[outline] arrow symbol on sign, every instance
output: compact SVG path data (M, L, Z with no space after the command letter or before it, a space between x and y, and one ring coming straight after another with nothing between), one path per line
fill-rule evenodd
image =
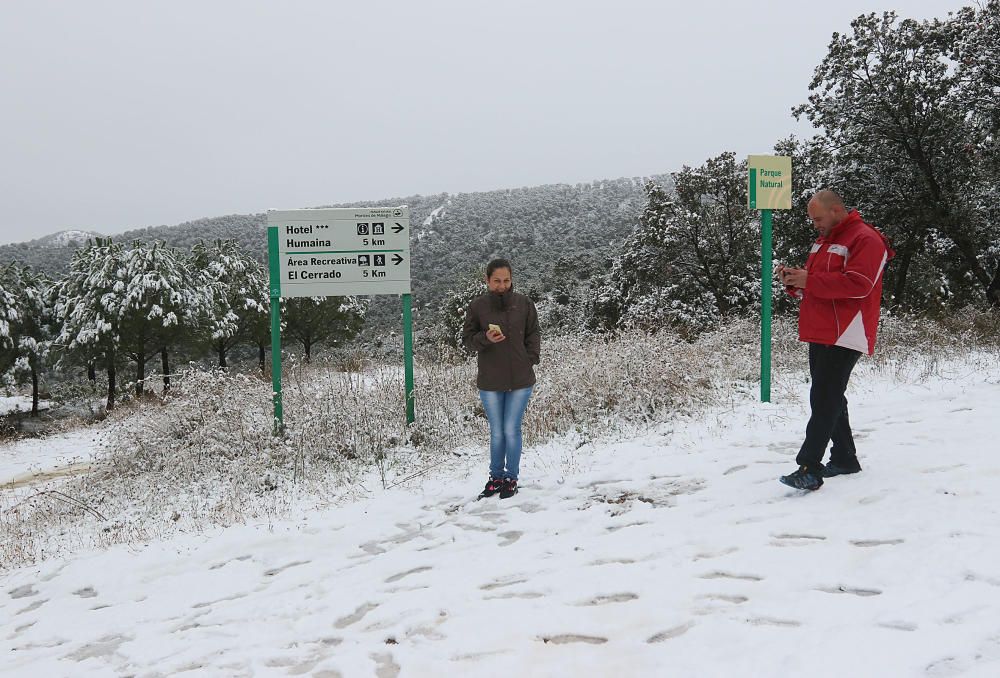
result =
M398 254L393 254L393 261L394 265L398 265L403 261L403 257L402 257Z
M396 222L395 226L392 229L394 233L400 233L404 228L400 223Z

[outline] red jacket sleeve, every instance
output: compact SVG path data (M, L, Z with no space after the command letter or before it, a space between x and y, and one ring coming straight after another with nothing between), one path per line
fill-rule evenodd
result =
M871 231L860 236L850 246L845 271L817 271L808 273L805 289L809 295L824 299L864 298L870 294L878 282L887 259L887 251L884 241L877 233Z

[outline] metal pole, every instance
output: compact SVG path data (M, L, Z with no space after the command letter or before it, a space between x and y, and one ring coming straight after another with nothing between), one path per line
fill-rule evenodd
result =
M765 209L761 211L761 240L762 244L761 273L761 402L770 402L771 370L772 290L771 280L773 274L772 267L772 210Z
M280 283L280 268L278 256L278 227L268 227L268 242L271 334L272 390L274 414L274 424L273 431L277 436L284 431L281 389L281 349L280 300L281 296Z
M402 294L403 320L404 356L404 363L406 398L406 417L407 423L413 423L415 419L414 377L413 362L413 347L411 301L411 294Z

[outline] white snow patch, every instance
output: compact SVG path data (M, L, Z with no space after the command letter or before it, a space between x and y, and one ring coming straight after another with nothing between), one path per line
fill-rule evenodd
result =
M17 396L6 396L0 397L0 416L4 416L14 412L30 412L32 405L32 397L19 395ZM40 400L38 404L39 410L44 410L49 409L50 405L48 401Z

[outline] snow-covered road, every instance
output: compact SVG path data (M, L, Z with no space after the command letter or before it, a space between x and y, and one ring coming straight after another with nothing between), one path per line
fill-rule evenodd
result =
M26 438L0 447L0 491L36 483L63 472L83 469L99 449L101 429L94 427L89 427L70 432L52 435L41 438Z

